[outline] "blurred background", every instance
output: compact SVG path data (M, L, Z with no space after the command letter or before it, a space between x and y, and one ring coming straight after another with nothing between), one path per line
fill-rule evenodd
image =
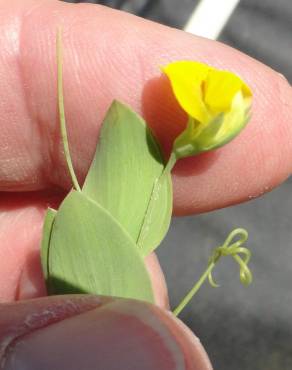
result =
M214 289L205 284L193 300L183 312L181 317L200 338L210 357L215 370L292 370L292 364L292 212L291 179L288 179L282 186L260 198L244 204L202 215L173 219L169 233L157 251L167 279L172 307L176 306L204 270L213 248L223 242L229 231L238 226L246 228L249 232L249 246L252 251L251 269L254 275L254 282L248 289L240 285L238 274L238 267L231 258L222 259L215 270L215 277L221 284L220 288ZM86 2L97 3L120 9L177 28L185 28L190 32L219 40L236 48L265 63L285 75L292 83L292 0L201 0L124 0L74 1L67 2Z

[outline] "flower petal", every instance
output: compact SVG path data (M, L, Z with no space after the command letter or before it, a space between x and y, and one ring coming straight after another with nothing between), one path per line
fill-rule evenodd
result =
M192 117L201 122L205 122L208 116L208 112L203 100L203 89L202 91L203 82L206 78L211 67L198 62L186 61L180 61L178 62L173 62L162 68L163 72L167 75L170 80L175 96L182 108Z
M247 85L236 75L232 73L227 71L222 71L214 69L210 70L206 79L204 93L205 91L204 99L205 103L210 111L213 113L228 112L231 108L233 99L238 92L242 92L242 94L247 96L251 96L251 92Z

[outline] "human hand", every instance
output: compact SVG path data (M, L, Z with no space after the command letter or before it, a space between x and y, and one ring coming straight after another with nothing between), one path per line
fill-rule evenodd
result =
M75 168L82 182L92 158L102 118L112 99L116 98L128 104L144 116L155 132L166 151L179 130L179 124L185 117L175 102L166 79L159 77L159 66L172 60L185 59L200 60L212 65L237 72L252 88L254 95L253 118L242 134L233 142L218 151L182 161L174 171L174 205L176 214L197 213L232 204L261 194L284 180L291 172L292 103L291 88L283 78L267 67L221 44L199 38L99 6L85 4L73 5L52 1L15 1L9 4L2 1L0 5L1 29L1 79L0 94L2 113L0 120L1 133L0 158L1 217L0 250L0 300L4 302L43 296L45 292L39 261L39 246L44 212L48 205L58 204L71 185L62 153L56 105L55 60L55 32L60 24L63 28L64 58L64 80L67 120L72 155ZM54 369L67 367L72 358L77 369L78 359L88 356L98 365L97 353L89 346L99 342L101 338L98 331L93 331L88 316L79 315L79 331L89 326L80 336L89 352L74 350L75 358L67 346L71 338L59 336L54 340L57 348L62 350L64 362L46 364ZM8 317L20 317L20 327L27 317L18 312L34 313L45 310L57 300L63 308L69 298L52 297L19 304L2 305L0 313L0 328L7 330L0 340L0 349L7 340L13 325ZM155 271L151 274L157 302L164 308L167 304L166 293L163 277L153 254L148 263ZM199 354L188 361L187 369L203 369L204 354L198 344L193 344L193 353ZM87 298L91 303L89 315L97 319L102 312L94 308L98 298ZM145 318L141 304L137 303L131 317ZM190 341L178 347L185 357L191 356ZM174 338L182 332L167 314L161 313L173 326ZM53 339L57 335L52 324L53 335L40 330L38 335ZM154 347L147 355L159 359ZM113 365L121 368L121 360L114 358ZM172 369L166 361L158 368ZM86 307L77 300L82 298L75 297L77 307ZM28 368L33 369L35 363L33 358ZM71 315L66 309L62 319ZM123 328L119 335L128 332ZM160 317L155 310L155 318ZM16 350L14 358L19 356ZM37 342L42 343L38 336Z

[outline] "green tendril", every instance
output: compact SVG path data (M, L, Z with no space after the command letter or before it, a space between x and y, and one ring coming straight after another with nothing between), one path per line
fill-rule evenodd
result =
M57 55L57 78L58 100L59 116L61 133L62 143L63 141L64 154L66 159L67 165L72 181L73 185L77 191L81 191L73 166L69 148L67 132L64 106L63 83L63 64L62 51L61 28L59 28L57 32L57 47L56 51Z
M220 286L214 281L213 277L212 272L216 264L222 256L231 256L239 265L240 270L239 274L241 283L246 286L250 285L252 281L252 274L248 266L251 256L251 252L245 247L242 245L248 240L248 234L246 230L241 228L237 228L230 233L226 239L223 245L215 248L209 260L207 268L198 281L189 292L173 312L174 316L178 316L184 308L190 301L200 288L207 278L211 286L215 288Z

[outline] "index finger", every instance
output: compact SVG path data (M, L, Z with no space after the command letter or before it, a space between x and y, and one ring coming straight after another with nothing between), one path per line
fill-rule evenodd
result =
M174 172L174 201L175 211L181 214L204 211L224 206L260 195L285 179L290 173L292 165L292 95L290 85L276 72L243 54L222 44L197 37L100 6L85 4L74 5L53 1L30 1L25 3L16 1L12 4L1 5L1 47L0 56L2 63L0 98L3 109L0 119L1 136L0 161L0 190L35 190L58 186L69 188L70 181L62 153L56 105L56 84L55 37L57 26L62 25L64 34L64 75L65 99L69 136L74 166L81 182L84 178L94 152L100 126L105 112L113 99L119 99L144 116L166 150L180 129L185 117L176 104L167 81L160 75L159 66L174 60L185 59L199 60L220 68L237 72L251 87L254 94L253 117L245 131L229 145L212 153L183 161Z

